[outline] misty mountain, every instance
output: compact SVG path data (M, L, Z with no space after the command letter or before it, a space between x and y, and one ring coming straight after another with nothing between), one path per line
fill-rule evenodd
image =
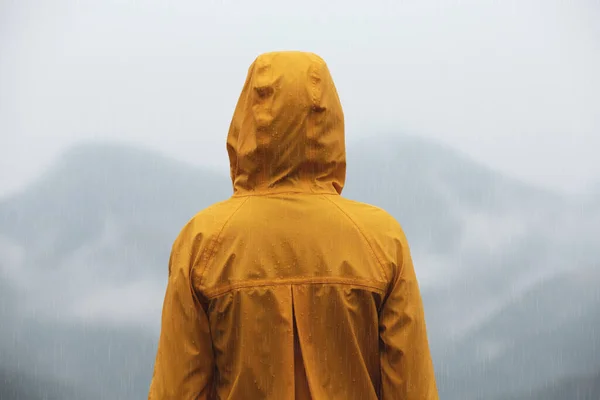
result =
M348 148L348 176L344 196L385 208L401 222L410 241L424 298L432 350L442 399L489 398L541 390L555 380L595 374L600 368L600 338L592 333L600 329L598 275L600 224L600 203L571 198L510 179L474 162L451 149L425 141L407 138L385 138L352 144ZM189 166L144 150L110 144L87 144L71 149L45 175L21 193L0 201L0 318L9 323L0 324L0 379L13 383L11 391L48 387L63 398L122 399L145 398L153 366L170 247L180 228L199 210L232 194L228 174ZM22 397L36 399L34 393Z
M0 399L5 400L61 400L67 398L87 398L86 393L77 390L51 378L46 380L44 377L35 376L35 373L27 372L18 372L14 370L10 370L0 369Z
M166 267L171 244L180 229L200 208L224 198L231 186L226 177L193 169L157 155L130 148L104 144L75 147L36 183L17 196L6 199L0 204L0 270L12 284L11 293L2 290L2 320L11 322L0 327L0 362L7 368L18 365L39 369L58 380L60 388L83 383L91 390L85 398L122 399L140 398L147 388L155 357L156 329L160 321L160 310L166 277ZM28 378L33 383L39 378Z
M353 198L379 205L390 211L402 224L412 245L427 312L429 332L436 370L444 399L488 399L493 395L536 388L565 376L590 373L600 369L600 335L595 334L600 327L600 305L599 272L600 203L569 198L504 177L442 146L409 138L396 140L395 146L379 147L363 143L359 158L370 164L349 163L348 193Z
M533 387L544 386L570 376L586 376L594 371L600 371L598 327L600 327L600 292L597 284L600 280L600 270L596 267L579 270L575 273L562 273L537 283L532 289L521 295L517 296L456 345L444 361L456 371L450 375L453 387L459 389L463 398L487 399L490 394L513 393L525 393Z
M572 399L576 400L581 399L597 399L600 392L600 372L593 374L588 374L560 379L532 392L525 392L509 397L502 397L497 400L557 400Z
M149 154L135 149L107 144L88 147L84 145L70 150L42 179L19 195L6 200L0 209L0 216L3 222L0 232L10 230L10 238L18 242L27 241L38 253L35 261L43 261L46 266L61 263L60 257L71 254L85 244L98 239L113 221L127 221L127 225L119 224L128 231L122 234L147 246L149 240L162 243L171 241L182 223L186 222L198 209L198 204L204 205L223 199L231 186L227 179L210 172L201 172L154 154ZM136 243L123 243L123 249L131 249ZM157 254L146 254L151 257Z

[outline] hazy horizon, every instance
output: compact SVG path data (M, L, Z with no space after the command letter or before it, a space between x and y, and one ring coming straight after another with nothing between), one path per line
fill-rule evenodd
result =
M444 143L499 171L522 180L565 192L583 192L600 181L600 163L595 160L600 143L600 29L600 7L595 1L567 2L560 1L478 2L376 2L366 7L360 2L304 3L302 8L264 0L251 6L238 2L179 2L175 5L131 1L81 2L65 0L42 4L27 0L2 2L0 9L0 198L23 187L54 161L58 154L75 143L91 139L111 139L147 146L183 161L227 170L227 158L224 144L230 118L250 63L261 52L282 49L297 49L317 52L329 63L345 109L348 142L384 133L417 135Z

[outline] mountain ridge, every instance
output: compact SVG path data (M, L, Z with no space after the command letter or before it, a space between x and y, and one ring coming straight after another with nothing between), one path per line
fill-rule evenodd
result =
M6 307L0 309L3 319L15 322L0 328L1 337L19 337L18 343L0 341L0 359L19 361L34 368L37 358L27 359L26 354L45 354L53 370L67 370L80 363L80 357L98 358L98 367L80 365L81 381L95 390L90 380L97 373L105 374L106 382L130 376L135 383L108 388L100 398L128 398L141 396L148 382L153 355L147 354L155 345L170 246L180 228L202 208L231 196L231 183L228 175L173 160L154 151L115 144L96 145L90 142L68 152L44 176L17 195L0 200L0 285L10 285L0 295ZM503 370L502 364L489 369L469 347L469 342L484 344L495 338L489 335L504 324L494 311L507 309L510 315L518 315L519 303L515 303L516 285L530 278L532 287L522 286L525 296L549 273L563 271L569 279L580 272L567 266L594 268L597 254L593 241L596 215L582 213L566 195L529 188L448 150L418 139L403 138L388 142L370 141L364 145L350 144L348 151L348 180L343 196L383 207L401 222L409 238L422 287L436 371L444 399L467 399L471 394L469 372ZM115 346L140 361L129 371L126 360L115 366L97 354ZM565 327L557 337L545 331L541 314L531 329L540 329L539 343L578 335ZM569 292L575 305L585 301L576 290ZM545 378L535 375L530 387L543 386ZM526 340L515 347L527 354L527 340L516 336L514 340ZM65 349L62 358L47 351L48 347ZM47 330L52 337L40 341L37 332ZM84 339L78 348L69 349L69 341ZM552 290L543 288L543 293L533 297L533 304ZM520 357L521 366L537 362ZM488 377L484 382L491 387L495 381ZM454 360L462 355L466 359L460 364ZM540 357L535 348L530 356Z

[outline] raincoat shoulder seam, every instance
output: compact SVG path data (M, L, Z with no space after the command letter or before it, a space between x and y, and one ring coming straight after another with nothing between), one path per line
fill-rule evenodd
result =
M340 277L306 277L304 278L286 278L282 279L252 280L243 281L212 288L205 291L205 295L208 299L212 299L235 290L247 288L289 285L293 286L307 284L334 284L358 287L370 289L382 294L386 292L387 283L372 281L361 279L356 279Z
M390 280L385 270L385 265L377 255L370 240L369 240L364 232L354 220L341 206L337 204L329 198L325 196L322 197L326 199L338 209L355 227L359 232L367 244L373 256L379 265L382 273L386 280Z
M231 219L240 209L248 200L250 198L245 198L231 213L225 220L219 230L217 235L212 239L209 245L205 250L207 255L203 265L198 266L201 267L199 280L198 281L198 285L201 286L203 282L206 271L210 262L216 253L217 244L222 235L223 232L228 223ZM202 256L199 258L202 260Z
M295 191L285 191L283 192L265 192L253 193L235 194L231 197L237 198L260 197L272 197L280 195L286 195L295 194L299 195L328 196L339 196L339 193L319 192Z

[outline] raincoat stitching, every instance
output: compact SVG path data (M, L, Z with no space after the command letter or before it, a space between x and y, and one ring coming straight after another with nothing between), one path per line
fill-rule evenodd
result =
M363 231L354 220L347 212L342 209L342 207L337 204L328 197L322 196L330 202L343 214L348 218L359 232L367 244L373 256L379 264L382 273L386 280L390 280L385 270L385 265L377 255L371 243L368 239Z
M300 195L310 195L333 196L339 196L339 193L335 192L319 192L297 191L286 191L282 192L270 191L265 191L261 192L249 193L239 194L235 194L231 197L237 198L250 197L258 197L284 195L289 195L293 194Z
M410 251L407 246L405 246L404 242L401 238L400 243L400 256L402 257L402 261L400 265L397 265L396 270L395 272L397 276L394 277L394 281L393 284L395 284L397 280L399 280L402 275L403 274L406 267L406 259L407 259L406 255L407 253L410 257Z
M270 280L250 281L244 281L210 289L205 291L205 295L210 299L220 296L235 290L246 288L289 285L316 284L325 284L353 286L374 290L381 294L385 294L387 285L388 284L369 281L345 278L329 277L319 277L315 278L294 278Z
M233 210L229 216L225 221L221 227L216 237L212 240L210 244L207 248L207 255L206 259L205 264L202 268L200 273L200 277L197 284L201 286L204 279L204 276L210 262L216 253L217 244L227 224L231 219L240 209L247 201L248 199L246 198ZM202 260L202 256L200 259ZM191 277L191 270L190 275Z

